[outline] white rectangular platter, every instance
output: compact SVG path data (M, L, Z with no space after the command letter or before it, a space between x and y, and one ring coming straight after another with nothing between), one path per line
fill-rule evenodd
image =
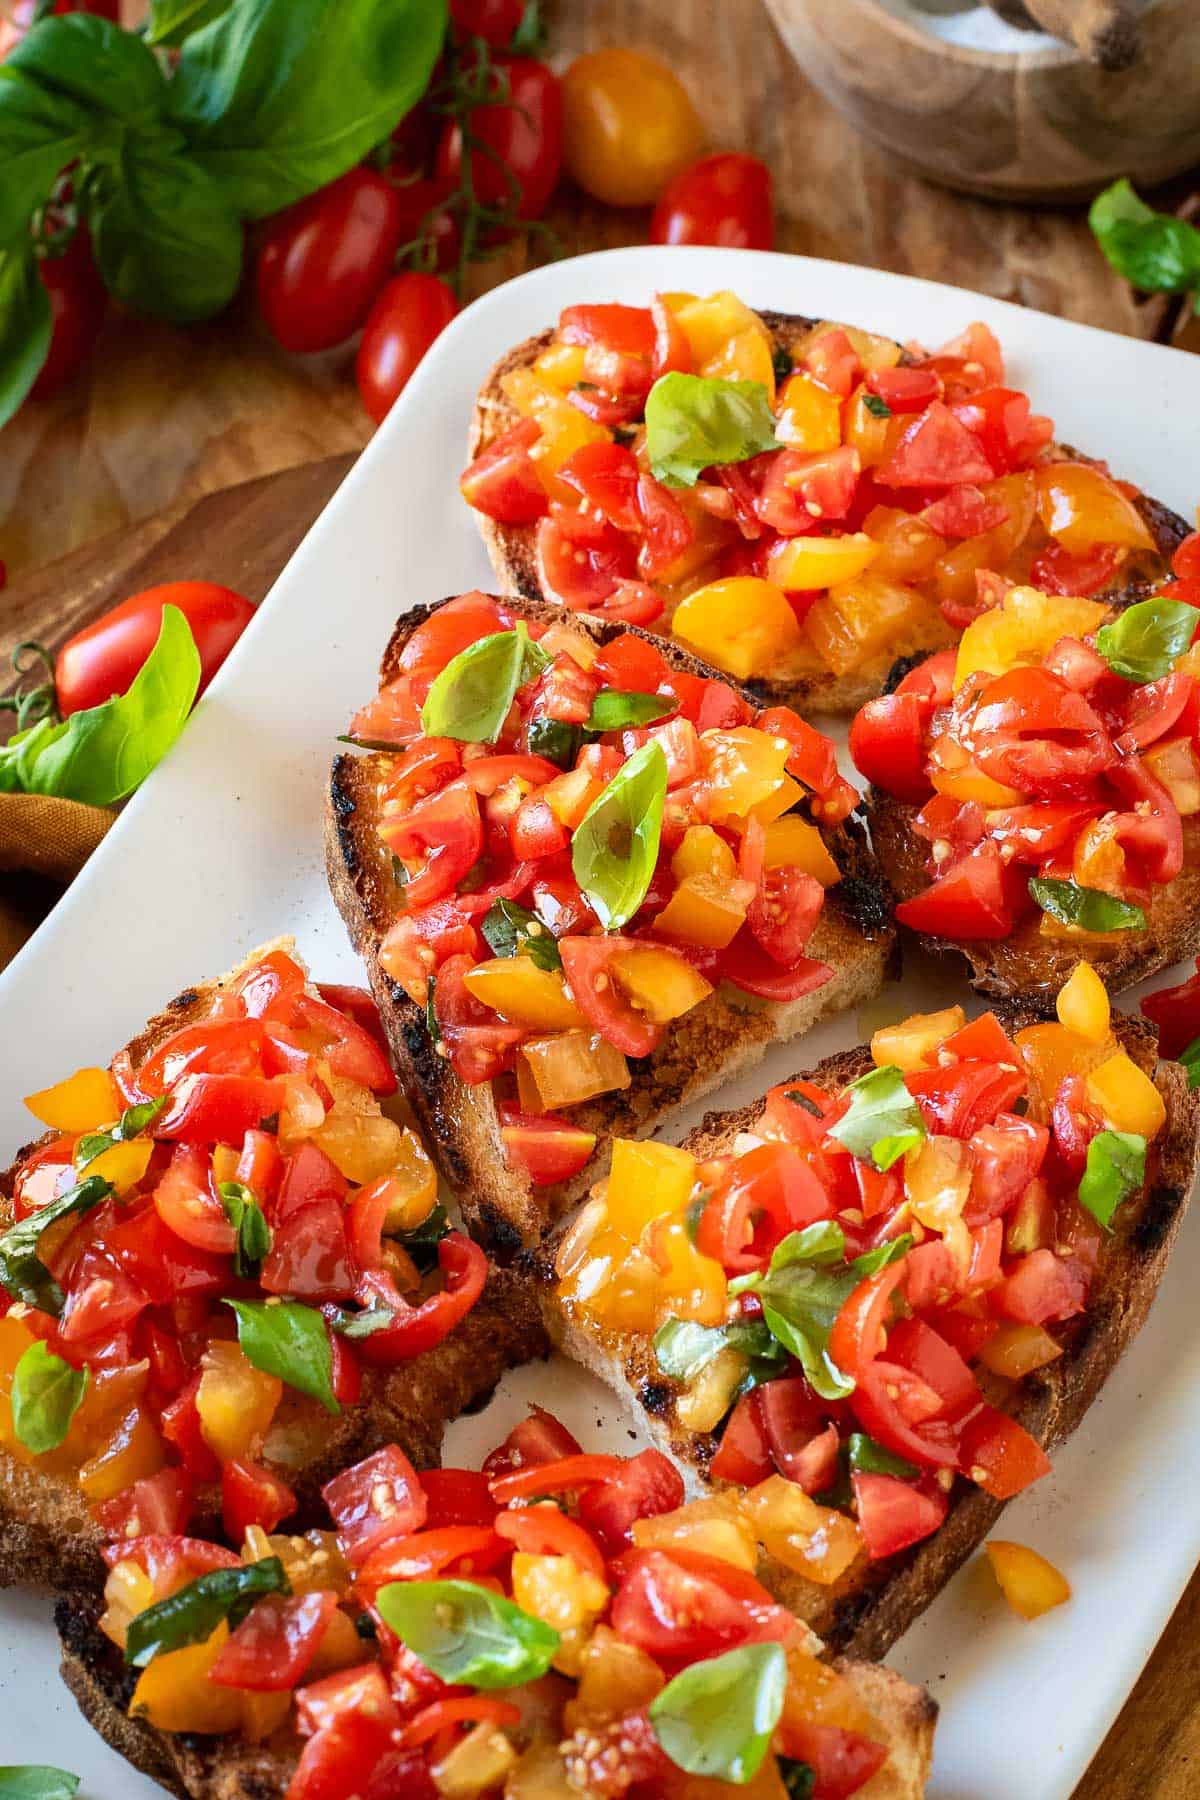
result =
M1195 421L1200 415L1200 360L940 285L804 258L712 250L638 248L596 254L540 270L488 294L441 337L372 444L284 572L169 758L138 794L60 905L0 980L0 1163L32 1133L20 1097L88 1061L102 1061L171 995L282 931L291 931L321 979L356 979L356 967L322 877L321 807L333 740L375 685L377 661L399 611L491 580L478 534L457 489L472 398L496 358L576 301L644 302L654 289L734 289L751 304L849 321L903 339L939 343L979 316L1001 337L1012 380L1057 420L1059 438L1110 459L1115 471L1188 514L1200 494ZM932 1800L1067 1800L1133 1683L1200 1555L1200 1354L1200 1327L1192 1294L1200 1261L1200 1215L1190 1219L1150 1323L1052 1474L1006 1513L1002 1534L1035 1545L1069 1574L1072 1603L1031 1626L1008 1614L977 1563L963 1570L893 1655L903 1674L926 1683L942 1706ZM157 1791L92 1737L56 1676L56 1646L46 1597L0 1593L0 1764L50 1761L83 1775L86 1800L146 1800ZM513 1374L486 1413L451 1429L447 1460L471 1461L503 1435L529 1398L543 1399L595 1447L629 1448L629 1423L590 1379L541 1366ZM760 1086L859 1038L859 1024L848 1015L721 1094L720 1104L740 1104ZM890 1016L965 995L952 976L915 964L888 998Z

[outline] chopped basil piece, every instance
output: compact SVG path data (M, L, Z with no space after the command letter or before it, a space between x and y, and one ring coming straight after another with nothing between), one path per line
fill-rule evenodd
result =
M234 1630L260 1597L271 1593L289 1594L291 1590L279 1557L268 1557L244 1567L219 1569L201 1576L184 1588L137 1614L129 1624L125 1649L126 1660L137 1668L145 1668L156 1656L205 1642L223 1620Z
M572 845L572 869L578 884L606 930L617 930L634 916L646 895L657 862L668 775L666 756L660 743L652 739L635 751L591 805L574 834Z
M1126 608L1113 622L1100 627L1096 635L1096 649L1108 662L1114 672L1130 682L1142 684L1158 680L1170 672L1176 660L1190 647L1200 620L1200 608L1160 595Z
M41 1235L49 1225L70 1214L87 1214L113 1192L112 1184L97 1176L91 1176L10 1228L0 1239L0 1284L11 1297L57 1317L61 1315L66 1300L61 1287L39 1258L37 1252Z
M1145 928L1146 920L1142 908L1103 891L1080 886L1073 881L1034 876L1029 882L1029 893L1042 910L1062 922L1086 931L1099 934L1116 931Z
M785 1790L791 1800L811 1800L815 1789L815 1772L808 1763L796 1759L780 1756L778 1760L778 1770Z
M732 1348L749 1358L756 1380L767 1379L770 1374L777 1373L786 1353L763 1320L746 1320L719 1327L707 1327L694 1322L671 1318L664 1322L655 1332L653 1344L658 1364L663 1373L685 1384L691 1383L724 1348ZM756 1372L755 1363L769 1365Z
M356 1312L340 1306L333 1313L330 1320L333 1331L352 1340L367 1338L388 1327L394 1322L395 1314L389 1307L370 1307Z
M338 1415L342 1410L332 1390L332 1353L324 1317L314 1308L292 1300L249 1301L225 1299L237 1316L239 1343L248 1361L263 1372L277 1376L290 1386L318 1401L330 1414Z
M401 1244L422 1273L438 1262L437 1252L438 1246L451 1229L449 1217L441 1201L435 1203L427 1216L420 1224L406 1231L385 1233Z
M864 1280L906 1255L913 1245L913 1237L909 1234L904 1234L860 1255L848 1265L858 1281Z
M540 717L530 719L526 727L526 745L529 753L543 758L566 770L573 767L583 740L581 727L554 718Z
M840 1309L862 1277L846 1265L844 1231L835 1221L824 1221L790 1234L776 1247L767 1270L739 1277L730 1283L730 1294L752 1291L758 1295L767 1327L784 1348L799 1360L812 1386L824 1399L842 1399L852 1391L855 1383L828 1358L827 1347L829 1336Z
M427 736L448 737L467 742L492 743L498 738L518 690L548 667L552 659L530 637L523 620L512 630L502 630L478 640L452 659L433 682L421 711L421 726Z
M1200 1036L1184 1048L1177 1059L1187 1072L1189 1088L1200 1087Z
M80 1785L80 1778L72 1773L47 1765L0 1765L0 1800L71 1800Z
M1080 1203L1106 1230L1111 1231L1113 1217L1123 1201L1142 1187L1145 1178L1146 1138L1137 1134L1106 1130L1097 1134L1088 1145L1086 1168L1079 1184L1078 1196Z
M44 1454L60 1446L67 1435L72 1420L84 1397L89 1381L88 1369L76 1369L38 1340L29 1346L18 1361L13 1376L11 1395L12 1423L17 1440L36 1455Z
M465 1580L391 1582L379 1591L376 1606L385 1623L430 1670L444 1681L489 1690L509 1688L537 1680L546 1673L561 1644L560 1634L546 1623L486 1588Z
M601 689L595 696L587 725L589 731L600 733L632 727L640 727L664 718L677 710L677 703L672 699L644 692L624 692L613 689Z
M916 1479L921 1471L914 1465L887 1450L868 1435L861 1432L855 1432L849 1437L847 1454L850 1468L858 1472L886 1474L904 1479Z
M540 969L551 970L561 968L561 957L555 936L537 914L511 900L499 899L492 904L481 923L482 934L495 956L506 958L525 952Z
M234 1256L234 1271L240 1278L247 1278L257 1273L258 1267L272 1247L273 1233L253 1192L244 1183L233 1181L217 1184L227 1218L238 1235Z
M167 1108L169 1097L165 1094L157 1098L126 1109L119 1122L110 1132L84 1134L77 1143L74 1158L75 1166L82 1169L119 1142L130 1141L140 1135Z
M905 1086L902 1072L892 1064L873 1070L850 1085L851 1104L844 1116L829 1128L829 1133L860 1159L872 1161L877 1169L884 1171L927 1135L920 1107Z
M791 352L785 347L777 343L772 348L772 363L774 375L777 383L782 384L793 372L794 364Z
M819 1105L809 1096L798 1090L788 1090L784 1093L786 1099L799 1106L817 1119L823 1119L824 1115Z
M697 1240L700 1222L710 1197L710 1191L704 1191L689 1200L684 1213L685 1226L689 1239L694 1244Z
M676 1766L692 1774L743 1785L751 1781L761 1766L782 1711L787 1684L787 1662L782 1646L775 1642L746 1645L687 1667L658 1694L648 1707L649 1720L664 1752Z
M671 371L653 384L645 404L646 449L654 477L670 486L694 486L705 468L741 462L761 452L779 447L774 432L775 422L766 388L762 383L719 380Z
M1126 178L1119 179L1099 194L1092 203L1087 219L1107 262L1126 280L1144 292L1185 293L1200 286L1200 235L1195 226L1169 213L1157 212L1141 200Z
M863 395L864 404L869 413L879 419L892 418L892 409L881 396L868 392Z

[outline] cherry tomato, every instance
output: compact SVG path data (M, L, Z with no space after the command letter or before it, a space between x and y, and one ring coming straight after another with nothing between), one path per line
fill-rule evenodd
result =
M51 305L51 337L47 356L29 393L33 399L47 399L81 370L89 358L99 336L107 307L107 293L92 256L89 238L85 230L79 228L63 255L38 258L38 273Z
M467 37L480 37L493 49L503 49L508 45L521 22L524 11L523 0L451 0L450 9L451 22L457 31Z
M368 315L356 360L356 379L362 404L377 423L381 422L435 339L458 312L458 303L448 285L433 275L407 272L387 282L377 295Z
M284 349L294 352L313 352L332 348L353 334L362 324L402 242L401 204L396 187L376 170L360 165L273 218L255 265L258 305L270 332Z
M180 1145L154 1192L154 1205L162 1221L185 1243L208 1253L229 1254L236 1248L237 1234L226 1215L222 1201L211 1184L208 1159L201 1150L190 1145Z
M704 157L681 170L667 186L655 208L649 232L653 244L702 244L768 250L773 247L775 235L771 176L765 164L748 154L723 152Z
M657 58L632 49L612 48L587 53L573 61L563 79L563 152L566 171L590 194L609 205L638 206L653 204L673 176L698 154L703 142L703 127L687 92L673 71Z
M255 612L252 603L228 588L197 580L165 584L133 595L70 638L59 653L54 673L60 709L67 715L99 705L111 696L125 693L153 649L159 635L164 605L176 605L188 621L201 659L201 679L199 693L203 693Z
M438 1243L438 1263L445 1285L413 1305L406 1303L388 1277L380 1271L367 1274L360 1285L360 1296L369 1305L381 1300L394 1313L394 1322L364 1339L359 1348L364 1361L387 1368L402 1360L422 1354L442 1342L467 1315L482 1293L488 1276L488 1263L481 1249L462 1233L451 1231Z
M470 130L486 148L473 151L472 180L476 199L490 207L508 207L516 199L516 215L523 220L541 217L559 176L562 141L562 101L559 80L544 63L527 57L497 58L494 66L501 74L507 91L504 99L476 107L470 115ZM448 123L437 150L435 178L449 193L458 188L461 176L462 136L459 126Z
M501 1135L506 1157L511 1166L525 1173L534 1187L545 1186L571 1179L584 1168L595 1150L596 1136L556 1116L524 1114L509 1107L501 1111L502 1122Z

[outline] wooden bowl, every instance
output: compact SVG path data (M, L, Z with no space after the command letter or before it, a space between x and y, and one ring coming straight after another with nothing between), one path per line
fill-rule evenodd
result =
M1200 0L1153 0L1144 13L1144 50L1136 66L1120 74L1102 73L1069 48L1037 33L1019 33L984 14L985 27L1006 49L976 49L946 39L947 14L923 15L903 0L892 0L895 11L876 0L766 0L778 27L804 74L867 136L907 168L942 184L985 197L1049 202L1087 198L1120 174L1151 185L1200 162Z

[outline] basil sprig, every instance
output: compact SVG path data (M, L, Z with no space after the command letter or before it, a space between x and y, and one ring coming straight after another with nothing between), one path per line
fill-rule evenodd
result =
M125 1109L120 1120L110 1131L83 1135L76 1145L74 1159L77 1168L83 1169L117 1143L131 1141L140 1135L155 1121L168 1105L168 1095L164 1095Z
M324 1318L318 1310L296 1301L267 1302L225 1299L236 1313L240 1347L250 1363L264 1372L276 1376L294 1389L318 1401L330 1414L340 1414L341 1408L332 1390L332 1352Z
M1107 1230L1111 1231L1113 1217L1123 1201L1141 1189L1145 1179L1146 1139L1143 1135L1110 1130L1097 1133L1088 1146L1086 1166L1078 1190L1079 1203Z
M479 927L494 956L508 958L523 952L542 970L553 970L561 967L561 955L554 935L536 913L511 900L500 899L492 903Z
M633 727L641 727L662 719L677 710L677 701L659 695L642 692L625 692L613 689L602 689L595 695L587 725L587 730L600 733Z
M654 476L668 486L694 486L705 468L740 462L766 450L777 448L774 419L766 387L762 383L714 379L671 371L658 379L651 389L645 404L646 449Z
M11 1394L13 1429L18 1440L35 1455L45 1454L62 1444L87 1390L89 1376L87 1368L75 1369L38 1339L23 1353L14 1370Z
M0 1765L0 1800L71 1800L80 1785L80 1777L50 1765Z
M1103 891L1080 886L1073 881L1034 876L1029 882L1029 893L1042 910L1062 922L1096 934L1145 928L1146 918L1142 908Z
M1200 232L1192 225L1168 213L1157 212L1142 201L1127 179L1119 179L1095 198L1089 212L1089 224L1106 259L1119 275L1144 292L1185 293L1200 287Z
M519 621L514 629L500 631L481 638L454 657L434 680L421 711L421 726L426 735L445 737L467 742L492 743L498 737L520 688L543 672L553 659L531 639L524 621Z
M233 1181L218 1183L218 1191L228 1220L238 1235L234 1255L234 1271L240 1278L247 1278L255 1274L272 1247L273 1233L253 1192L244 1183Z
M617 930L634 916L646 895L657 862L668 779L667 759L660 743L652 739L635 751L589 807L572 839L572 867L576 880L606 930Z
M787 1684L787 1660L779 1643L748 1644L690 1666L668 1683L649 1705L648 1716L661 1747L674 1764L688 1773L742 1785L751 1781L762 1764L782 1712Z
M426 1666L446 1682L489 1690L509 1688L536 1680L546 1673L561 1643L559 1632L488 1589L465 1580L395 1582L380 1589L376 1605L386 1624Z
M243 1567L218 1569L201 1576L180 1590L139 1613L129 1624L125 1649L126 1660L135 1667L144 1668L159 1655L207 1641L223 1620L233 1629L244 1619L258 1599L270 1594L290 1595L291 1589L280 1558L268 1557Z
M60 1286L38 1255L40 1238L49 1225L71 1214L83 1215L95 1208L114 1191L111 1183L98 1176L91 1176L13 1226L0 1239L0 1284L11 1297L57 1317L61 1316L66 1298Z
M829 1133L861 1160L870 1160L879 1171L886 1171L903 1155L926 1137L926 1127L918 1104L905 1085L902 1071L893 1065L887 1065L870 1071L850 1085L851 1104L844 1116L829 1128Z
M1163 594L1127 607L1116 619L1100 628L1095 637L1096 648L1116 674L1133 683L1143 684L1158 680L1170 672L1175 662L1190 647L1200 620L1200 609Z

